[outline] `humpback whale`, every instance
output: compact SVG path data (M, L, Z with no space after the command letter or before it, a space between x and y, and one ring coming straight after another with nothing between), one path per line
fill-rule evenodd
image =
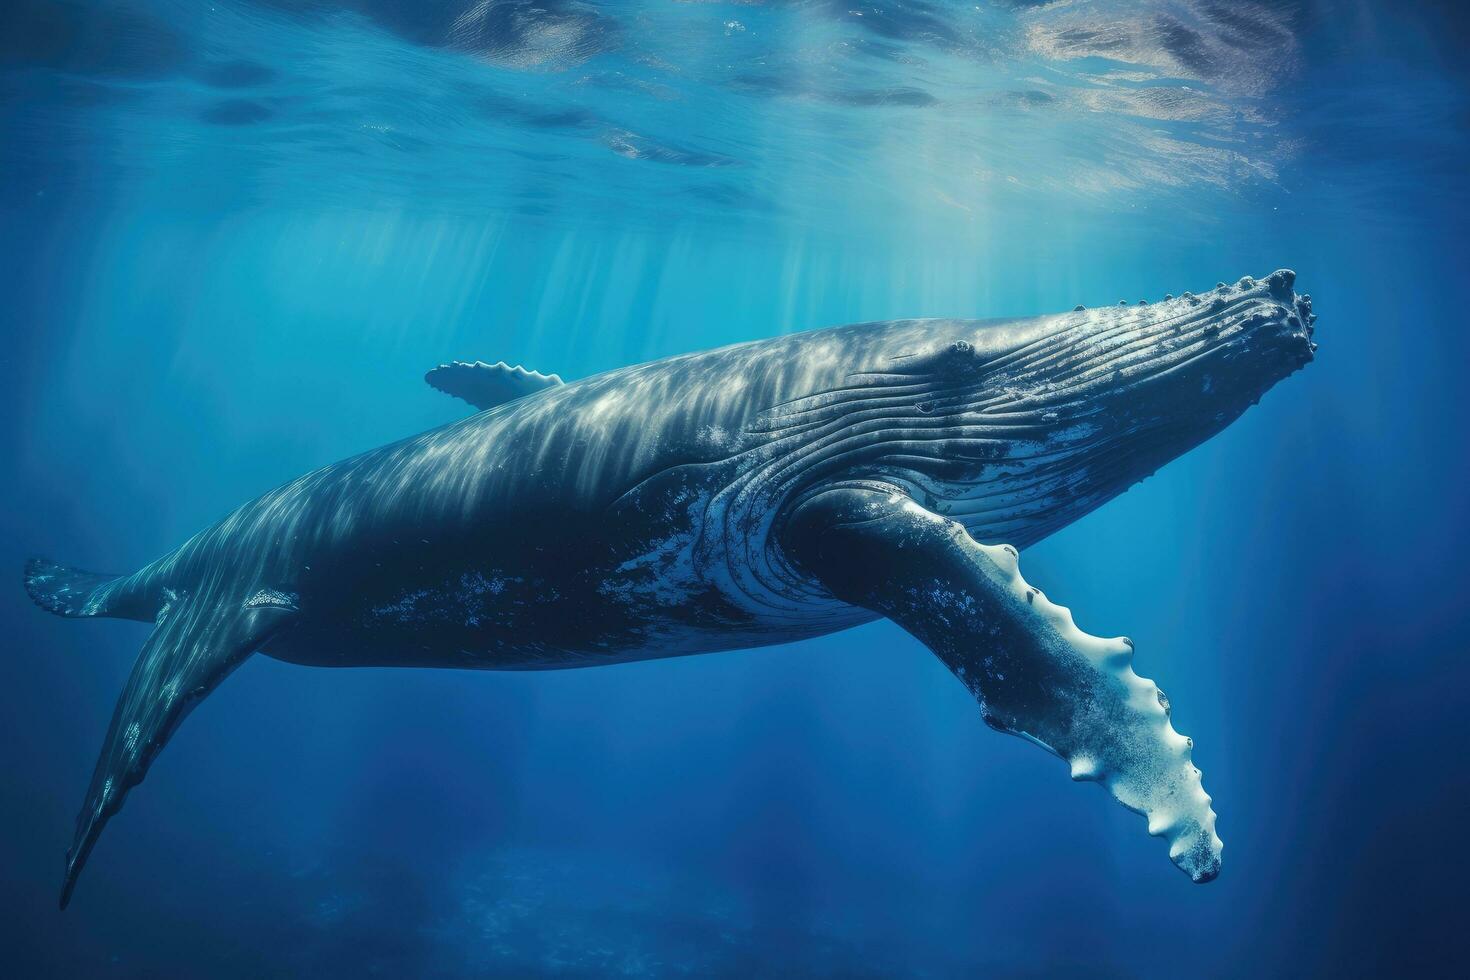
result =
M504 363L456 362L430 370L427 381L478 409L469 417L317 470L251 501L147 566L127 575L94 574L36 558L26 563L23 584L38 605L64 617L120 617L154 623L119 699L66 856L62 908L99 835L191 708L254 652L302 665L444 667L519 670L574 668L785 643L888 617L933 651L978 700L985 723L1033 742L1066 761L1073 779L1099 782L1167 842L1171 859L1196 882L1217 876L1222 846L1188 739L1174 730L1164 692L1134 672L1131 640L1091 636L1019 573L1018 551L1076 520L1229 424L1268 389L1312 359L1314 314L1289 269L1201 293L1018 320L909 319L819 329L631 366L571 382Z

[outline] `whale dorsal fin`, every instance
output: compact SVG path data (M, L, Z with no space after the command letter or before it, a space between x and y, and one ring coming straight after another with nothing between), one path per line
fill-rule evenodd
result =
M482 361L470 362L455 361L448 364L442 364L426 373L425 380L434 388L461 399L482 410L533 394L547 388L563 385L563 380L556 374L546 375L519 365L512 366L503 361L491 364Z

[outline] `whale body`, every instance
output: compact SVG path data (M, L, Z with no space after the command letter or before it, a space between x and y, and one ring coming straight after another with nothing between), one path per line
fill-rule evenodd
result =
M1312 358L1312 305L1287 270L1161 301L1014 320L912 319L821 329L665 359L573 381L502 364L452 362L428 372L429 382L480 409L470 417L317 470L252 501L132 575L100 575L33 558L24 581L35 602L58 615L131 618L156 623L117 706L67 858L62 907L99 833L190 708L253 652L304 665L545 669L578 667L786 643L889 616L933 649L975 694L993 727L1029 738L1068 760L1074 778L1100 780L1170 842L1173 859L1197 881L1215 877L1221 846L1186 740L1169 726L1167 699L1131 671L1132 643L1089 637L1018 575L1016 552L1079 518L1231 422L1267 389Z

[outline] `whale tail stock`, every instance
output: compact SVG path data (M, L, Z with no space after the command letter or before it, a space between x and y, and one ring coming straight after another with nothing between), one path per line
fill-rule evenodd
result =
M68 852L60 906L66 908L80 872L107 821L120 810L129 789L143 780L151 763L187 713L244 660L296 617L295 595L268 589L238 596L218 583L205 583L194 592L161 588L158 598L146 598L125 588L126 577L102 575L73 569L46 560L32 559L25 564L24 579L28 594L43 609L67 617L107 616L155 621L155 627L138 656L119 699L78 820L73 845Z

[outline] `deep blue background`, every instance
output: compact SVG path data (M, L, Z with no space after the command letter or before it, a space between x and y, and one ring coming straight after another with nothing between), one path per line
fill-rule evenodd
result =
M18 584L0 592L0 956L11 975L329 974L1382 975L1447 973L1462 929L1467 790L1467 99L1463 27L1450 5L1307 7L1293 14L1300 62L1269 98L1275 136L1296 148L1267 180L1147 185L1082 200L1040 188L946 220L867 203L855 184L826 185L802 170L813 196L852 190L851 208L820 213L789 187L785 205L670 205L665 189L679 160L565 154L585 179L633 189L596 198L494 183L507 156L472 161L491 187L480 207L444 207L445 189L281 149L256 139L249 103L209 94L291 76L280 50L331 45L324 3L276 37L278 58L230 63L201 47L224 42L186 17L173 41L105 21L117 8L20 3L30 34L9 31L2 102L12 139L0 158L0 567L38 554L129 571L241 502L302 471L458 416L460 408L419 381L448 357L504 359L575 377L639 360L812 326L902 315L1025 315L1206 287L1289 264L1321 313L1319 357L1238 424L1023 558L1026 575L1103 636L1126 632L1194 741L1226 845L1222 878L1192 887L1161 845L1095 786L1074 786L1060 763L981 724L975 705L931 655L889 623L790 647L558 674L321 670L253 659L193 714L106 832L65 915L55 911L63 854L115 698L147 627L111 621L63 622L31 608ZM129 98L196 100L203 112L172 125L131 115ZM418 25L382 7L368 26L415 59ZM777 154L717 187L784 182ZM904 154L861 161L900 186ZM686 166L726 170L685 143ZM276 91L270 113L314 94ZM758 114L779 135L788 105Z

